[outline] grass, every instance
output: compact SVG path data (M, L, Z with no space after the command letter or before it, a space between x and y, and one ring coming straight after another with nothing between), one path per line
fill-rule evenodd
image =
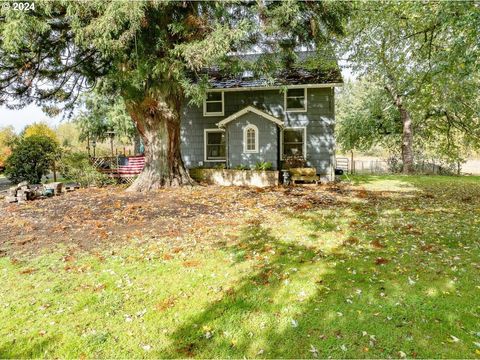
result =
M0 258L0 358L15 357L126 357L276 358L351 357L360 358L415 357L474 358L480 356L480 251L480 178L381 176L359 176L352 179L352 194L343 201L330 205L306 206L302 209L283 209L265 214L252 208L243 215L243 225L238 232L230 233L226 228L224 245L170 248L163 241L138 241L126 247L72 254L61 248L34 257Z

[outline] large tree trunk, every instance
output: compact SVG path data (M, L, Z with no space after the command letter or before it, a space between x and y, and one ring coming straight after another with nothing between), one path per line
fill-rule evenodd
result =
M128 104L127 108L132 118L143 141L145 150L145 166L142 172L128 189L128 191L140 191L144 192L170 186L175 186L194 185L194 183L185 167L181 157L180 148L180 107L179 103L169 104L165 101L160 101L146 98L142 103Z
M403 173L409 174L414 172L414 168L413 145L413 131L411 118L409 113L404 106L402 96L397 94L392 87L387 85L385 88L390 95L392 99L394 104L397 108L399 110L402 123L402 153Z
M407 110L403 107L399 108L403 126L402 139L402 152L403 172L408 174L413 173L414 169L413 146L413 139L412 122L409 114Z

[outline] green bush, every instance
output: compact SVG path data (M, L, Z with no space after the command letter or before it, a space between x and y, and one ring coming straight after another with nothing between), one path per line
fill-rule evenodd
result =
M261 161L263 162L257 162L254 167L254 170L261 170L263 171L270 170L274 167L273 166L271 162L267 162Z
M249 167L245 165L239 164L241 165L238 165L233 169L238 170L249 170Z
M217 169L225 169L226 167L227 166L223 163L218 163L220 164L217 164L212 168Z
M34 135L15 140L12 146L12 152L5 162L5 173L9 180L15 183L26 181L33 184L37 184L41 182L43 176L47 175L51 169L58 152L58 146L56 142L47 136L41 135Z
M91 164L88 156L86 153L76 152L70 152L72 153L67 153L62 156L59 166L60 174L66 179L78 182L82 186L88 186L92 185L101 186L111 184L115 181L109 177L101 173Z

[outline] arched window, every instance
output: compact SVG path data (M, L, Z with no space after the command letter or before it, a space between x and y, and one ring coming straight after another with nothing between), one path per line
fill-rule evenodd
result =
M254 125L250 124L244 128L244 153L257 153L258 151L258 128Z

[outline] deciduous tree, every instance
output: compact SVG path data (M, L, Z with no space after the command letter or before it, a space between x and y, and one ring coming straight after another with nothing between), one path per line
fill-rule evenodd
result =
M478 143L480 126L478 100L480 57L480 9L478 2L468 1L449 2L437 1L380 1L378 2L357 2L349 26L349 34L344 49L354 70L361 76L368 75L368 78L381 85L400 115L402 134L401 144L404 172L412 172L413 166L414 130L441 131L453 140L454 129L460 131L469 139Z
M58 143L58 140L57 135L53 129L48 126L49 125L44 122L39 122L28 125L24 128L24 129L21 134L21 136L25 137L34 136L45 136L51 138L54 142Z
M11 153L11 146L13 142L16 138L17 136L15 133L13 126L10 126L6 127L0 128L0 166L3 167L6 159Z

